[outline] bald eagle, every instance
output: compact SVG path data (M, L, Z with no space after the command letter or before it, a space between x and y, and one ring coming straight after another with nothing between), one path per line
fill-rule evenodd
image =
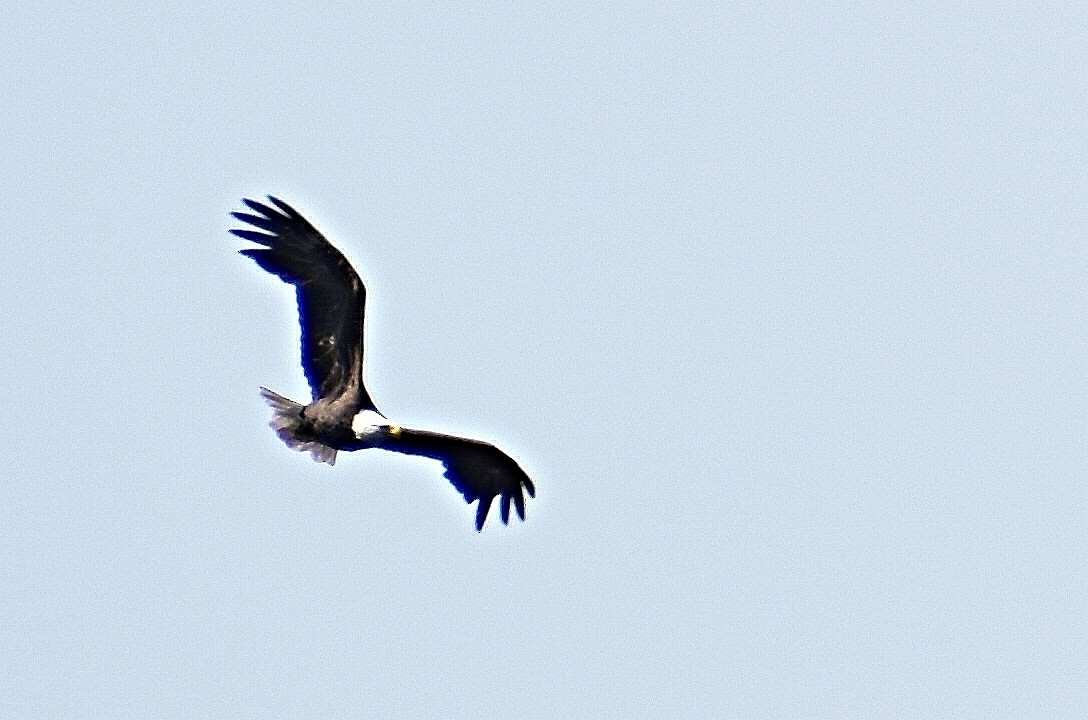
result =
M271 425L285 444L295 451L309 451L315 461L334 464L337 452L374 448L439 460L444 465L446 477L469 504L477 500L475 526L481 531L495 497L499 497L503 524L508 523L511 500L520 519L525 520L524 492L535 498L535 485L517 463L499 448L482 441L395 425L379 412L364 384L363 363L365 284L344 256L302 215L277 197L267 196L271 206L247 198L242 201L254 213L232 212L233 217L257 229L231 229L232 234L262 246L239 251L256 262L260 267L295 287L301 327L302 365L312 393L312 401L304 406L263 387L260 392L273 411Z

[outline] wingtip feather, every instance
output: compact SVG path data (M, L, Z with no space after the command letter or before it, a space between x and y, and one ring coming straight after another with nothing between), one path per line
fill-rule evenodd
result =
M481 497L477 506L476 521L476 526L477 532L481 532L495 496L490 496L488 497Z
M251 209L271 219L279 214L272 208L258 201L247 198L243 198L242 202Z
M229 231L233 235L242 238L246 240L271 247L276 238L275 236L248 229L234 228Z
M271 202L283 213L288 216L294 218L301 218L300 213L287 203L272 195L268 195L267 198Z

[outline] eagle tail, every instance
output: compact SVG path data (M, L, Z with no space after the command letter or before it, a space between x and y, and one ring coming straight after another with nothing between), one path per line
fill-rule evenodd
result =
M316 462L324 462L330 465L335 465L337 450L314 440L307 430L305 421L302 415L303 405L262 387L261 395L273 410L273 417L269 424L274 429L281 440L291 449L301 452L309 451Z

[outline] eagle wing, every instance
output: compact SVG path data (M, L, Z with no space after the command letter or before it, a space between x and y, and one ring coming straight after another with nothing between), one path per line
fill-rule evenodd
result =
M422 456L438 460L444 464L446 477L461 494L467 503L478 501L475 524L478 532L482 529L494 499L499 496L501 517L503 524L508 524L511 500L520 519L525 519L525 493L535 498L534 483L511 457L495 446L485 442L427 431L392 427L380 444L384 449L408 455Z
M291 206L272 196L268 196L271 206L247 198L242 201L257 214L233 212L235 218L259 229L231 229L232 234L263 246L239 251L267 271L295 287L300 320L302 365L314 399L338 397L357 388L359 409L376 409L363 383L363 329L366 291L362 280L347 260L316 228Z

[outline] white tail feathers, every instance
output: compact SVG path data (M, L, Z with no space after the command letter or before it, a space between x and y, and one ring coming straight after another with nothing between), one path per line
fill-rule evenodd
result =
M337 450L315 441L307 432L302 414L302 405L261 386L261 395L273 410L273 417L269 424L285 444L293 450L301 452L309 451L315 461L335 465Z

